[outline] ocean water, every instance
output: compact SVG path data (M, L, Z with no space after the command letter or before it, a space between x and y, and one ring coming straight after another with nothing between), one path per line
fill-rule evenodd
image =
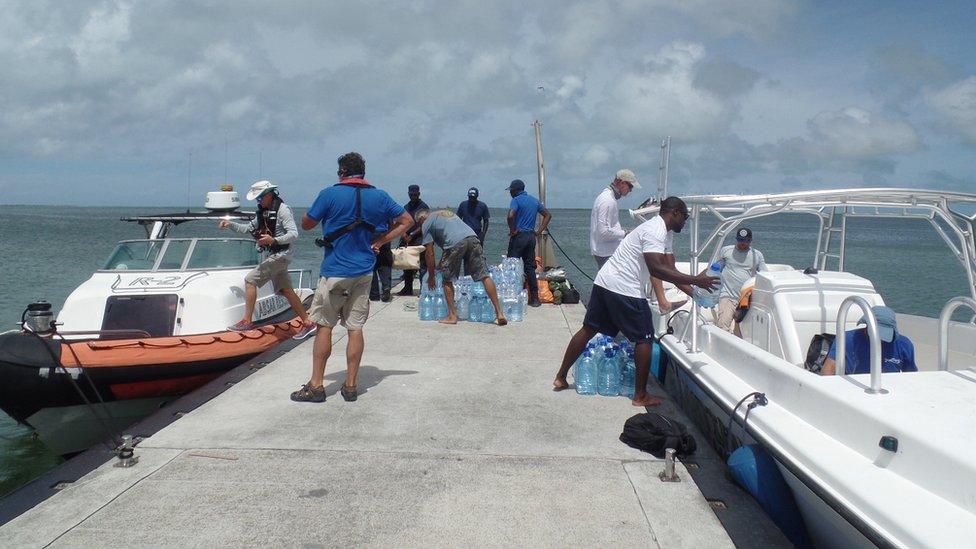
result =
M103 264L119 239L144 238L143 228L135 224L119 222L122 215L174 212L180 208L96 208L33 206L0 206L0 331L15 329L25 305L36 299L47 299L58 310L72 290ZM897 311L934 317L951 296L968 295L964 271L929 225L921 221L856 219L848 222L847 270L871 279L889 304ZM749 223L755 234L754 246L764 252L767 262L805 267L813 263L817 223L812 216L782 215ZM7 493L59 463L27 430L0 412L0 494ZM557 258L586 299L591 288L589 277L595 276L596 265L588 249L589 209L554 210L550 231L566 255L557 250ZM506 210L494 209L485 249L489 262L499 262L507 247ZM306 235L296 246L293 268L306 268L317 274L321 253ZM190 223L174 228L172 236L189 235L212 236L232 234L220 231L213 225ZM674 242L679 260L687 257L690 223ZM622 223L627 229L638 224L622 211ZM305 210L295 208L299 216Z

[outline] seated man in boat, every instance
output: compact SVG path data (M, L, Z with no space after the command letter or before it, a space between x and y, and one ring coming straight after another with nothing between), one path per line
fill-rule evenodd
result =
M882 372L916 372L917 368L914 359L914 346L908 338L898 333L895 313L889 307L875 306L871 308L877 321L878 331L881 340ZM845 370L848 375L870 373L870 342L866 327L845 332ZM822 375L832 375L836 373L836 340L831 346L820 373ZM867 317L862 317L857 324L867 324Z
M567 375L572 365L593 336L599 333L614 337L620 332L635 344L636 381L635 392L632 402L634 406L657 406L662 399L648 395L646 391L654 334L652 314L646 297L646 286L651 274L663 280L688 287L692 285L710 290L718 285L719 279L700 274L696 276L683 274L674 268L672 249L673 233L681 231L689 216L686 204L678 197L669 197L662 202L659 215L639 225L626 236L600 270L595 280L582 327L571 339L553 383L553 390L560 391L568 388Z
M219 228L227 228L240 233L250 233L256 238L257 244L267 255L258 266L245 276L245 308L243 318L228 328L235 331L246 331L254 329L253 314L257 297L257 290L269 281L273 284L274 291L284 296L289 302L293 310L302 322L302 328L294 337L301 340L315 330L315 324L310 320L300 299L294 291L288 269L291 259L291 244L298 239L298 230L290 207L282 201L277 191L277 186L265 180L253 184L247 194L248 200L256 200L258 204L257 216L249 223L244 224L223 220L219 221Z
M449 315L438 322L446 324L456 324L458 320L454 295L453 279L460 276L463 261L464 272L474 280L483 282L487 294L496 311L496 323L500 326L507 325L507 320L499 301L495 285L489 276L482 246L477 234L459 217L449 210L420 210L413 215L417 223L421 225L422 243L425 247L428 289L435 290L436 284L434 254L434 243L443 250L440 262L435 267L442 272L443 287Z
M300 222L303 230L310 230L321 223L323 238L315 240L324 250L320 274L310 311L311 318L319 325L312 351L312 369L309 381L291 395L291 400L302 402L324 402L326 398L323 382L326 365L332 350L332 331L339 323L347 329L346 360L346 379L339 391L345 401L354 401L358 399L357 378L365 344L363 329L369 315L370 303L368 295L378 251L384 245L403 235L413 223L411 216L384 191L375 187L365 180L365 161L359 153L351 152L338 158L338 183L322 190ZM376 228L389 226L386 232L377 235Z
M757 272L767 270L762 252L752 247L753 234L750 228L740 228L736 233L736 244L723 247L720 252L719 260L723 262L724 266L721 272L722 288L719 301L714 310L717 326L729 332L733 332L733 319L740 300L742 289L745 282L755 276Z

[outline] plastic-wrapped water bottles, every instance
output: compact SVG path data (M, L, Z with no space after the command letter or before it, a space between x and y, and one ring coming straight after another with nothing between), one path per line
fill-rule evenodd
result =
M597 391L600 395L607 396L616 396L620 393L621 375L619 360L617 358L617 350L612 345L604 349L603 357L599 362L598 370Z
M619 355L621 366L621 372L620 395L633 399L635 395L636 377L636 370L634 356L634 350L628 347L624 352Z
M584 351L577 368L577 373L575 378L576 392L582 395L592 395L597 393L597 363L591 351Z
M693 297L696 303L701 307L708 308L712 308L716 306L719 300L721 293L721 283L718 283L713 291L709 291L699 287L694 288ZM720 260L711 264L705 274L710 277L720 277L722 269L724 268L724 260Z

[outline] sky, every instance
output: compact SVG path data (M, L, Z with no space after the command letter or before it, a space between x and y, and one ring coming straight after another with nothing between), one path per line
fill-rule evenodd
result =
M455 205L476 185L489 206L507 206L507 182L518 177L536 190L536 155L532 121L541 120L549 207L586 207L621 167L635 171L643 187L620 205L629 208L657 192L661 140L672 137L669 194L747 193L872 186L914 187L976 192L976 38L972 2L740 0L432 1L94 1L0 1L0 204L127 206L202 206L205 193L228 181L241 191L262 177L278 184L287 203L307 207L322 188L335 182L336 157L351 150L365 155L368 180L405 201L407 184L418 183L430 205Z

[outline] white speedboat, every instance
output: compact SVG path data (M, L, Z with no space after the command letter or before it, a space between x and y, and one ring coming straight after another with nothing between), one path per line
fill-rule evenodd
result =
M814 214L820 221L820 238L812 255L816 269L798 270L790 265L774 265L756 276L750 309L740 324L741 338L714 326L711 312L692 303L673 315L656 317L658 337L667 362L666 385L718 448L758 443L773 457L792 493L815 547L895 546L900 547L963 547L972 544L976 523L976 324L949 320L960 305L976 309L974 226L976 195L909 189L850 189L753 196L699 196L685 199L690 211L691 262L678 265L687 272L699 272L704 259L715 260L723 241L745 220L787 213ZM876 323L868 308L886 303L870 280L844 271L847 219L854 217L894 217L926 220L943 239L966 272L970 293L947 303L939 319L898 314L898 331L913 341L919 373L882 373ZM871 374L846 375L840 358L836 375L822 376L808 370L808 351L815 340L853 329L862 312L868 316L872 345ZM701 236L701 218L715 217L716 228ZM749 406L752 393L765 394L766 405ZM655 207L631 212L640 219L655 214ZM730 415L737 425L729 432Z
M190 222L216 225L220 219L250 220L254 214L236 211L237 193L230 189L208 194L208 212L125 217L121 220L144 226L148 238L120 241L104 265L69 295L54 324L48 303L32 303L24 313L24 329L0 334L0 407L16 420L35 430L43 442L59 455L77 452L106 437L106 430L120 430L169 402L293 336L302 325L284 297L274 293L270 283L259 289L254 316L257 329L238 333L227 329L244 315L244 277L261 259L252 238L169 237L171 227ZM313 290L303 287L309 273L295 269L296 292L303 301L309 300Z

